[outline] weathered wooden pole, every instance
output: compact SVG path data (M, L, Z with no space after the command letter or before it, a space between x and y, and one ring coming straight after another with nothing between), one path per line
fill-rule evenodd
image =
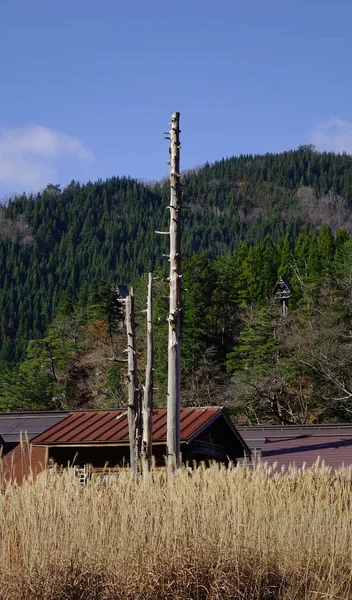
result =
M152 273L149 273L148 280L147 313L147 358L145 383L142 412L143 416L142 454L142 456L144 463L144 469L149 470L152 456L152 424L153 402L153 380L154 358L153 320L153 309L152 300L153 282Z
M129 293L126 299L126 320L127 342L128 368L128 421L129 433L130 455L130 466L134 475L137 476L141 433L140 412L140 391L138 386L137 367L136 345L135 340L135 322L134 299L134 289L130 288Z
M170 240L170 252L169 256L170 266L170 275L169 279L170 291L169 309L168 366L167 418L167 453L169 474L173 475L175 471L180 465L180 409L181 405L180 394L180 362L181 340L181 246L180 242L181 226L181 196L180 173L180 133L179 124L180 112L172 113L170 136L170 222L169 230Z

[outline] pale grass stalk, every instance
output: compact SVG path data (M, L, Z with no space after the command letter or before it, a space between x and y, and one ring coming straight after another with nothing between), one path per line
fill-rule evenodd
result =
M121 471L103 485L94 479L82 488L69 468L62 473L44 472L34 482L26 482L20 487L9 483L0 496L0 600L133 600L186 599L233 600L299 600L352 599L352 574L351 469L342 469L336 474L322 465L318 468L300 470L292 468L284 475L278 475L264 465L260 465L252 472L244 467L228 469L214 465L209 469L202 467L194 470L191 476L185 468L169 482L165 471L153 470L150 478L136 482L129 471Z

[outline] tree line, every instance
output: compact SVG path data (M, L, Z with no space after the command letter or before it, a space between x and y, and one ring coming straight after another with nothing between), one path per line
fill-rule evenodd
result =
M267 421L286 424L330 420L349 420L352 408L351 347L352 287L352 239L344 229L334 235L327 224L318 233L300 234L293 244L287 234L282 243L274 244L269 236L255 246L242 241L237 251L212 258L203 253L184 260L183 271L182 378L182 402L186 405L224 404L238 420L251 423ZM43 336L29 341L24 360L3 370L0 376L0 405L2 410L46 408L115 407L126 403L124 350L126 346L122 307L111 284L103 282L94 286L89 293L84 287L75 301L68 293L62 297L55 317ZM165 405L167 381L167 337L168 287L165 283L163 271L158 270L154 279L155 404ZM145 324L146 274L135 282L138 359L142 382L145 365ZM280 276L289 281L292 288L288 314L285 318L273 294Z

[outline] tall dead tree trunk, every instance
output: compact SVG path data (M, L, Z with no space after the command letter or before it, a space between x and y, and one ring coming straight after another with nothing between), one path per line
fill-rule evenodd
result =
M180 156L179 123L180 113L176 112L171 116L170 145L170 225L169 229L170 241L170 275L169 279L170 289L169 315L168 362L167 426L167 450L169 474L172 475L180 463L180 361L181 339L181 250L180 245L181 223L181 196L180 173Z
M144 467L149 471L152 455L152 423L153 401L153 380L154 358L153 319L152 291L153 283L152 273L149 273L148 280L147 314L147 354L146 375L142 410L143 416L142 456L144 463Z
M134 289L130 288L129 293L126 299L126 320L127 342L128 366L128 422L129 432L130 454L130 465L133 473L136 477L138 470L138 463L140 455L141 425L140 392L138 385L137 368L137 362L135 338L135 322L134 299Z

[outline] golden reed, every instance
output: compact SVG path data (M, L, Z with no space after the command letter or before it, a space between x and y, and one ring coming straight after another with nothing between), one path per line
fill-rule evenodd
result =
M167 481L164 471L154 471L150 478L136 483L127 469L105 481L93 479L84 487L75 479L70 468L62 473L43 472L35 482L27 481L20 487L9 483L0 495L0 600L150 600L169 599L248 600L352 600L352 501L351 471L346 469L334 474L322 466L300 471L292 469L284 475L274 475L270 469L260 466L252 472L243 467L220 468L215 466L195 470L190 474L185 467L173 480Z

